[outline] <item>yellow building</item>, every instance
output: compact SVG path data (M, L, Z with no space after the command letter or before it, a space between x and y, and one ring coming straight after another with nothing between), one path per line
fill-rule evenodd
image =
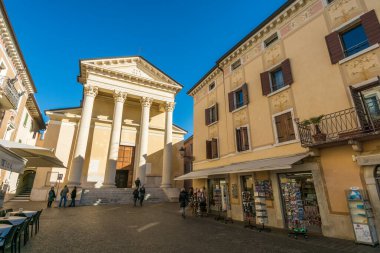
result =
M13 29L7 14L3 1L0 1L0 140L25 144L33 146L37 145L40 137L40 132L45 129L45 124L41 113L34 95L37 91L25 60ZM0 183L2 187L7 193L5 201L20 193L31 190L36 168L25 168L26 159L22 159L3 147L1 147L0 154Z
M179 178L184 179L192 178L194 187L206 187L209 194L209 209L213 211L224 210L229 217L238 220L249 219L249 211L243 212L243 206L248 207L253 195L255 200L256 222L279 228L307 227L309 231L332 237L354 239L354 231L350 215L346 193L351 188L365 190L369 196L369 201L373 209L377 230L380 235L380 217L379 184L380 144L378 119L380 115L379 99L380 53L380 0L294 0L287 2L219 59L214 67L187 93L194 98L194 155L193 172Z
M31 196L31 200L45 200L50 186L58 183L67 184L71 187L76 186L86 190L86 198L82 195L81 204L92 204L92 197L112 201L121 202L125 199L131 200L131 192L114 189L134 187L134 179L139 178L146 187L157 191L161 187L169 197L174 196L178 198L176 189L182 185L174 182L172 178L183 174L183 162L179 153L186 131L172 124L172 120L176 94L182 89L181 85L142 57L119 57L115 58L93 59L80 60L80 73L77 80L83 85L83 100L80 107L47 110L46 114L50 118L44 140L44 148L55 149L55 154L66 165L67 169L51 168L39 168L36 177ZM62 180L58 180L58 174L62 174Z

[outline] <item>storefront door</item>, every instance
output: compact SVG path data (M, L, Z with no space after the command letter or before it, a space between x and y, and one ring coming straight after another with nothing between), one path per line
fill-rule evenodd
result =
M225 179L221 178L222 179L210 179L209 182L209 207L210 211L215 213L218 212L223 212L227 211L227 208L229 204L228 191L228 185Z
M305 228L311 232L321 232L321 221L317 198L312 175L312 172L300 172L298 173L293 173L279 174L279 179L282 196L284 210L283 211L286 225L289 229L298 228Z

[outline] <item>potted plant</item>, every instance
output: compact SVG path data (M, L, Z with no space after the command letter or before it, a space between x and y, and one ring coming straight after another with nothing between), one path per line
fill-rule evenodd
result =
M314 134L312 136L315 142L327 141L326 140L326 134L322 132L319 125L324 115L320 115L320 116L309 118L311 119L306 120L301 123L304 127L305 126L313 125L315 130Z

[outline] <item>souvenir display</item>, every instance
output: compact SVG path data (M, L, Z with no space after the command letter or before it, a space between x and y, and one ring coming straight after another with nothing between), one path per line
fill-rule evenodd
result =
M273 198L273 192L271 182L270 180L256 180L255 183L255 191L258 192L263 192L264 194L265 199L270 200L274 199Z
M350 188L352 189L346 191L347 200L354 231L356 243L360 243L367 244L374 246L379 243L376 231L374 217L371 206L367 197L364 191L359 189L355 187Z
M255 212L255 208L254 204L253 197L250 191L243 191L242 194L243 213L245 224L246 222L245 227L253 228L254 226L254 219L256 215Z
M265 229L265 224L268 224L268 216L266 202L266 194L264 191L264 188L259 188L263 190L263 191L255 191L254 196L254 200L256 215L256 224L260 224L262 226L259 228L259 231L268 230L270 229L266 228ZM258 189L257 187L256 190Z

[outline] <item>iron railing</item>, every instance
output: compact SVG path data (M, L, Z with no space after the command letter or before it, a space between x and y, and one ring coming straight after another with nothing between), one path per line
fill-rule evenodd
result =
M297 118L296 121L300 137L301 145L309 147L345 140L358 138L369 134L373 134L380 130L380 113L372 113L375 111L365 107L365 110L353 108L343 110L329 114L324 115L319 122L314 124L305 124L305 122L300 122Z
M13 84L6 78L2 79L4 80L0 80L1 83L2 81L2 85L0 85L0 91L2 91L8 99L11 104L13 108L13 109L17 109L18 104L20 97L20 95Z

